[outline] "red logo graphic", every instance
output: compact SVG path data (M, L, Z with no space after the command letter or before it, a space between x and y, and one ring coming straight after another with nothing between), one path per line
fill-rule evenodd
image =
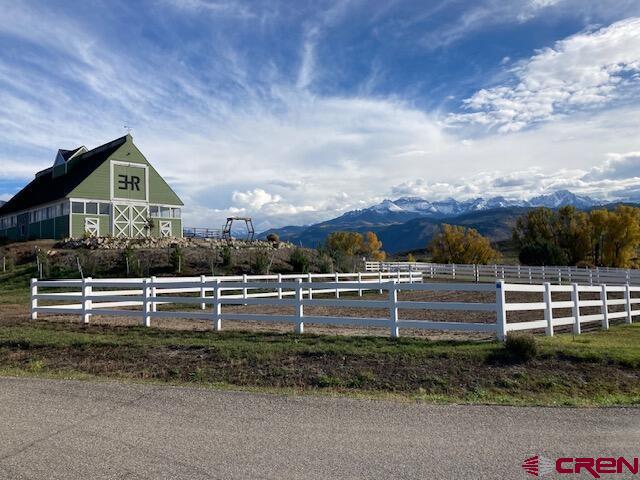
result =
M538 477L545 475L554 471L555 469L555 465L553 461L545 457L538 455L526 459L522 464L522 467L528 474L533 476Z
M623 457L562 457L558 458L554 461L541 455L537 455L527 458L522 464L523 470L528 474L535 477L541 477L553 472L560 474L587 474L596 479L600 479L602 475L627 473L637 475L640 471L640 461L638 457L627 458Z

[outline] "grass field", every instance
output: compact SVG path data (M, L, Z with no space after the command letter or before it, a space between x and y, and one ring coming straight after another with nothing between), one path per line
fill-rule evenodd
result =
M379 336L316 335L308 334L301 336L276 331L240 330L217 332L110 325L81 325L74 316L65 321L27 321L28 279L31 273L27 268L0 278L0 374L74 378L98 378L260 390L273 392L360 395L440 402L559 405L640 405L640 325L611 327L611 331L588 333L574 338L567 334L551 338L537 337L538 354L530 360L519 359L497 342L470 340L444 340L424 338L402 338L395 340Z

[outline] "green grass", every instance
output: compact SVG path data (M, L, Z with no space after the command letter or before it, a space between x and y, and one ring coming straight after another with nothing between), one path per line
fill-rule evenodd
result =
M6 273L0 273L0 304L27 304L29 299L29 289L30 279L36 275L36 268L31 264L18 266Z
M609 331L583 335L574 341L570 334L538 339L541 353L530 362L516 362L498 342L450 342L405 338L359 337L239 332L211 332L171 331L152 328L84 326L74 323L27 322L1 327L0 332L0 374L72 378L104 378L288 393L333 394L407 399L442 403L490 403L520 405L635 405L640 403L640 348L640 326L616 326Z

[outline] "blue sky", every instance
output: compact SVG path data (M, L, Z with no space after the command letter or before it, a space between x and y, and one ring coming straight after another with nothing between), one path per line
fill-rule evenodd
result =
M395 196L416 195L430 199L490 196L527 197L563 188L603 198L640 198L640 2L575 0L380 1L238 2L221 0L89 1L0 1L0 199L8 199L40 169L52 163L57 149L85 145L90 148L122 135L130 124L135 143L185 200L185 224L217 227L228 214L253 215L259 228L315 222Z

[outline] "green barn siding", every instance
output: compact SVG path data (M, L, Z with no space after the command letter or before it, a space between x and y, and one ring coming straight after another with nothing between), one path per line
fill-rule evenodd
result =
M49 219L29 224L27 231L27 238L57 239L61 239L69 236L68 220L68 216L61 216L53 219Z
M111 197L110 190L110 163L106 161L92 172L89 176L74 189L69 196L71 198L82 198L109 201Z
M56 227L56 238L61 239L69 237L69 215L58 217L55 220L56 224L55 229Z
M46 238L50 239L55 238L55 219L48 219L40 222L40 238Z
M12 240L17 240L18 238L18 231L16 227L11 227L11 228L0 230L0 237L3 237Z
M99 236L108 236L111 232L111 217L108 215L84 214L72 214L72 238L78 238L83 237L85 233L85 218L99 218Z

